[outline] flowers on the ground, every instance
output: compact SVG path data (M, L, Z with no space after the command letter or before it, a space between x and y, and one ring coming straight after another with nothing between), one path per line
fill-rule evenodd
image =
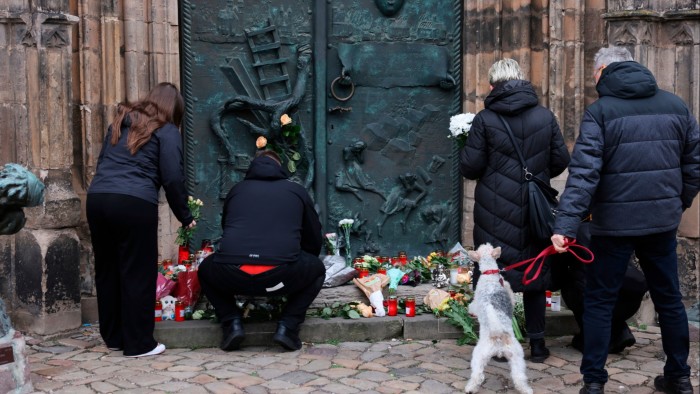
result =
M362 255L362 266L366 268L371 272L376 272L377 270L381 265L379 261L376 257L368 255L364 255L363 257Z
M192 239L194 234L196 230L196 227L189 228L185 227L180 227L177 232L177 236L175 242L177 245L184 246L188 245ZM195 221L196 221L200 218L200 214L201 208L204 205L202 201L191 196L188 197L187 205Z
M326 233L324 237L326 247L327 251L327 254L331 255L335 255L339 254L338 241L337 233Z
M186 265L169 265L171 266L158 265L158 270L165 278L173 281L177 281L179 273L188 271Z
M345 242L346 260L346 266L350 266L352 261L352 257L350 243L350 235L351 229L355 220L346 218L341 220L340 220L338 224L342 233L344 237Z
M472 113L464 113L455 115L450 118L450 126L449 124L450 135L447 137L456 139L460 147L464 146L467 137L472 125L472 123L476 115Z

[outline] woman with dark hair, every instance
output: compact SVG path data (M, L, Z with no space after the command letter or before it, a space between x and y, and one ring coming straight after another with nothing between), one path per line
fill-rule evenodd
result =
M175 85L168 83L160 83L150 91L144 100L134 103L121 103L106 136L98 160L96 173L88 190L86 209L94 253L100 333L107 347L112 350L122 350L126 357L139 357L160 354L166 347L154 340L154 307L157 273L157 258L158 194L162 185L170 208L182 225L190 228L196 225L187 205L188 193L185 186L181 135L179 129L184 109L183 99Z
M503 59L494 63L489 71L488 78L492 90L485 100L485 109L476 114L464 148L460 153L460 171L465 178L478 180L475 190L474 223L473 237L475 247L488 242L503 249L498 264L503 267L534 257L549 244L549 240L538 239L530 232L528 224L528 192L525 173L509 134L510 127L531 175L548 184L551 178L561 174L566 168L571 159L554 114L539 104L537 94L531 83L525 80L519 64L514 59ZM523 292L523 302L527 335L530 341L530 361L540 363L550 355L545 345L545 290L552 289L550 264L547 260L537 280L525 286L522 281L524 267L511 270L501 273L515 292ZM475 269L475 284L479 277L479 270Z

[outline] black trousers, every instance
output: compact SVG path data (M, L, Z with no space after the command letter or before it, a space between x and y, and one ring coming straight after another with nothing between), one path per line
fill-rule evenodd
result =
M91 234L95 263L96 285L100 333L107 347L122 348L125 356L147 353L158 345L153 336L154 326L154 312L157 272L157 228L158 218L157 205L138 198L119 194L87 194L86 213Z
M300 258L296 263L283 264L261 274L251 275L240 270L237 265L229 264L222 257L215 254L209 256L199 265L198 274L203 293L211 303L220 322L225 324L236 318L241 318L242 312L235 302L235 295L266 296L287 296L287 302L282 312L280 320L288 329L296 330L305 319L306 311L321 290L325 277L325 267L318 257L302 251Z

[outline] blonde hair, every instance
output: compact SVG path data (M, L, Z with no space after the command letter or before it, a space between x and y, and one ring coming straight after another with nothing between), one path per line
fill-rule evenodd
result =
M488 76L490 85L511 80L520 80L524 78L521 68L516 60L508 58L505 58L494 63L489 70Z

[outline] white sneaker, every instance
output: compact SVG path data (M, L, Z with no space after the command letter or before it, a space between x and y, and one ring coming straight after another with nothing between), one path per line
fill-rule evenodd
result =
M157 355L163 353L166 349L165 345L160 343L154 348L154 349L146 353L138 355L125 356L125 357L134 358L144 357L148 356Z

